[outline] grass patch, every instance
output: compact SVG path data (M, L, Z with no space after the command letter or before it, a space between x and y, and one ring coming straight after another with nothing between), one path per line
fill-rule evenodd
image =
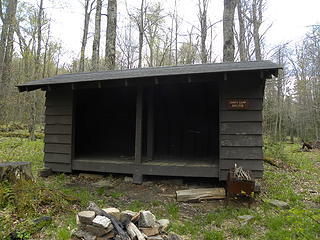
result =
M210 208L211 203L205 204L191 204L186 206L171 199L165 201L159 200L142 201L130 199L125 193L115 187L112 191L108 191L104 188L93 189L84 183L74 184L78 179L74 180L72 175L64 174L55 175L45 179L36 178L36 183L20 182L14 183L0 182L0 239L6 239L9 233L13 232L27 239L70 239L70 230L76 228L75 217L76 212L86 208L90 200L101 206L121 206L121 210L130 210L134 211L149 210L159 218L169 218L171 223L168 231L173 231L187 239L201 240L242 239L257 239L262 240L277 239L320 239L320 212L319 208L320 200L320 188L319 184L320 174L319 164L320 160L320 152L316 151L308 152L299 152L300 145L294 144L272 143L266 142L265 151L265 156L276 159L283 163L279 169L275 167L265 164L264 178L262 182L263 192L256 199L256 203L249 209L240 203L235 203L225 206ZM16 138L0 137L0 161L32 161L33 172L36 176L39 169L43 168L43 140L30 141L26 138ZM289 203L290 209L277 209L264 202L269 199L278 199ZM50 216L53 221L46 221L36 227L33 221L44 216ZM242 215L251 215L255 218L245 225L237 218Z
M179 213L180 209L178 204L174 202L172 202L168 204L166 208L167 211L171 218L176 220L179 219Z

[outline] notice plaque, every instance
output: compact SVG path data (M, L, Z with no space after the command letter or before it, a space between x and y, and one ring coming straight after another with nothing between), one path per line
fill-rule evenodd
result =
M233 110L247 110L248 108L248 100L246 99L229 99L228 102L228 109Z

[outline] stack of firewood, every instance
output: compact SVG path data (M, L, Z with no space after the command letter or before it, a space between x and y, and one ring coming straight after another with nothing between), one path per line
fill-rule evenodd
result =
M128 210L120 212L117 208L112 208L100 209L95 203L91 202L87 210L79 212L76 217L77 221L78 229L73 231L73 237L78 239L93 240L105 240L109 239L120 240L177 240L182 239L177 235L172 233L167 235L166 231L169 225L169 220L165 219L157 220L155 216L149 211L132 212Z

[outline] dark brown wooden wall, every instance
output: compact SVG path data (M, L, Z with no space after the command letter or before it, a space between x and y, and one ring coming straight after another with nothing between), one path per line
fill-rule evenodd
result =
M262 177L263 169L263 153L262 148L263 144L262 133L262 110L264 86L264 80L257 75L255 76L246 76L244 75L232 76L221 82L220 87L220 146L219 179L222 180L226 180L227 178L228 169L234 166L235 163L243 168L252 170L252 171L256 177ZM228 107L228 99L246 99L249 104L247 110L230 110Z
M45 147L44 149L45 155L44 159L45 163L45 167L50 168L54 171L59 172L71 172L72 166L72 131L73 94L72 90L60 90L56 89L53 91L46 91L45 129Z

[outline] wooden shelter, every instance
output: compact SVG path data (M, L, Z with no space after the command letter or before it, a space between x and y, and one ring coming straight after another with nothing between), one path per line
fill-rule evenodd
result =
M60 75L19 85L19 92L41 89L46 91L45 131L45 166L57 172L87 171L132 174L135 182L142 182L142 175L154 175L200 177L213 177L226 181L228 169L236 163L246 169L251 169L256 178L262 177L263 171L262 110L265 80L278 73L279 66L269 61L260 61L256 62L246 62L190 65L81 73Z

